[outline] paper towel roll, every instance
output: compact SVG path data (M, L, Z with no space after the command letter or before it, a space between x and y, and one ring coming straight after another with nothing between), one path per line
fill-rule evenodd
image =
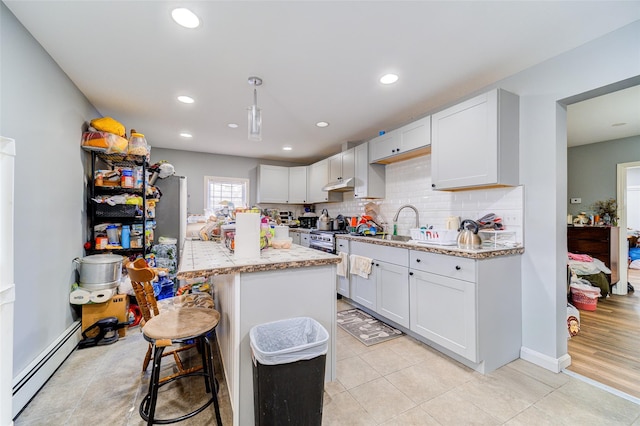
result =
M73 290L70 294L70 303L80 305L85 304L90 302L91 294L92 293L86 290L82 289L77 289Z
M234 257L238 259L243 259L260 258L260 213L236 213L236 230L234 240Z
M289 227L284 225L279 225L275 227L275 234L274 238L278 240L288 239L289 235Z
M114 290L112 289L105 289L107 290L102 290L92 291L90 294L90 301L94 303L102 303L106 302L111 299L111 298L114 294Z

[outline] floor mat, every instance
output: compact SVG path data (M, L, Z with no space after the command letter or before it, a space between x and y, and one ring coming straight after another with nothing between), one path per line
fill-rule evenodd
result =
M337 325L366 345L369 346L389 340L400 336L405 333L392 327L382 322L362 311L356 308L337 312Z

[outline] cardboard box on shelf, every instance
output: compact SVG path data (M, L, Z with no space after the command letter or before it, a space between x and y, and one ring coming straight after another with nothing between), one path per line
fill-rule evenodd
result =
M96 303L82 305L82 323L81 327L83 332L84 331L96 322L101 319L109 317L116 317L120 323L128 322L128 296L125 294L117 294L108 301L104 303L94 304ZM118 329L119 337L125 337L126 333L126 327Z

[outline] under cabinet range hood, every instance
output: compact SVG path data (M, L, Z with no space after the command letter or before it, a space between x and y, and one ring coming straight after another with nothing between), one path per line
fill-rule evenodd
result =
M352 178L343 179L333 182L329 183L321 189L324 191L333 191L340 192L353 191L355 184L355 177L350 177Z

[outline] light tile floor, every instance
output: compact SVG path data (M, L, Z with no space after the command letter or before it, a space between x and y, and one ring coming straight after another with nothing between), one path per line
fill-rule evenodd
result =
M338 327L337 334L337 380L326 385L322 425L629 425L640 426L640 405L564 374L555 374L522 360L517 360L487 375L481 375L406 335L368 348ZM138 329L132 329L125 338L111 345L74 351L67 360L15 420L15 425L144 425L138 413L138 406L147 389L149 373L141 374L140 368L147 345ZM169 416L198 403L204 393L202 380L195 379L190 383L178 381L162 390L158 414ZM191 425L215 425L215 418L212 407L180 424ZM231 413L227 389L221 380L220 400L224 425L231 425ZM351 307L343 301L338 300L338 311Z

